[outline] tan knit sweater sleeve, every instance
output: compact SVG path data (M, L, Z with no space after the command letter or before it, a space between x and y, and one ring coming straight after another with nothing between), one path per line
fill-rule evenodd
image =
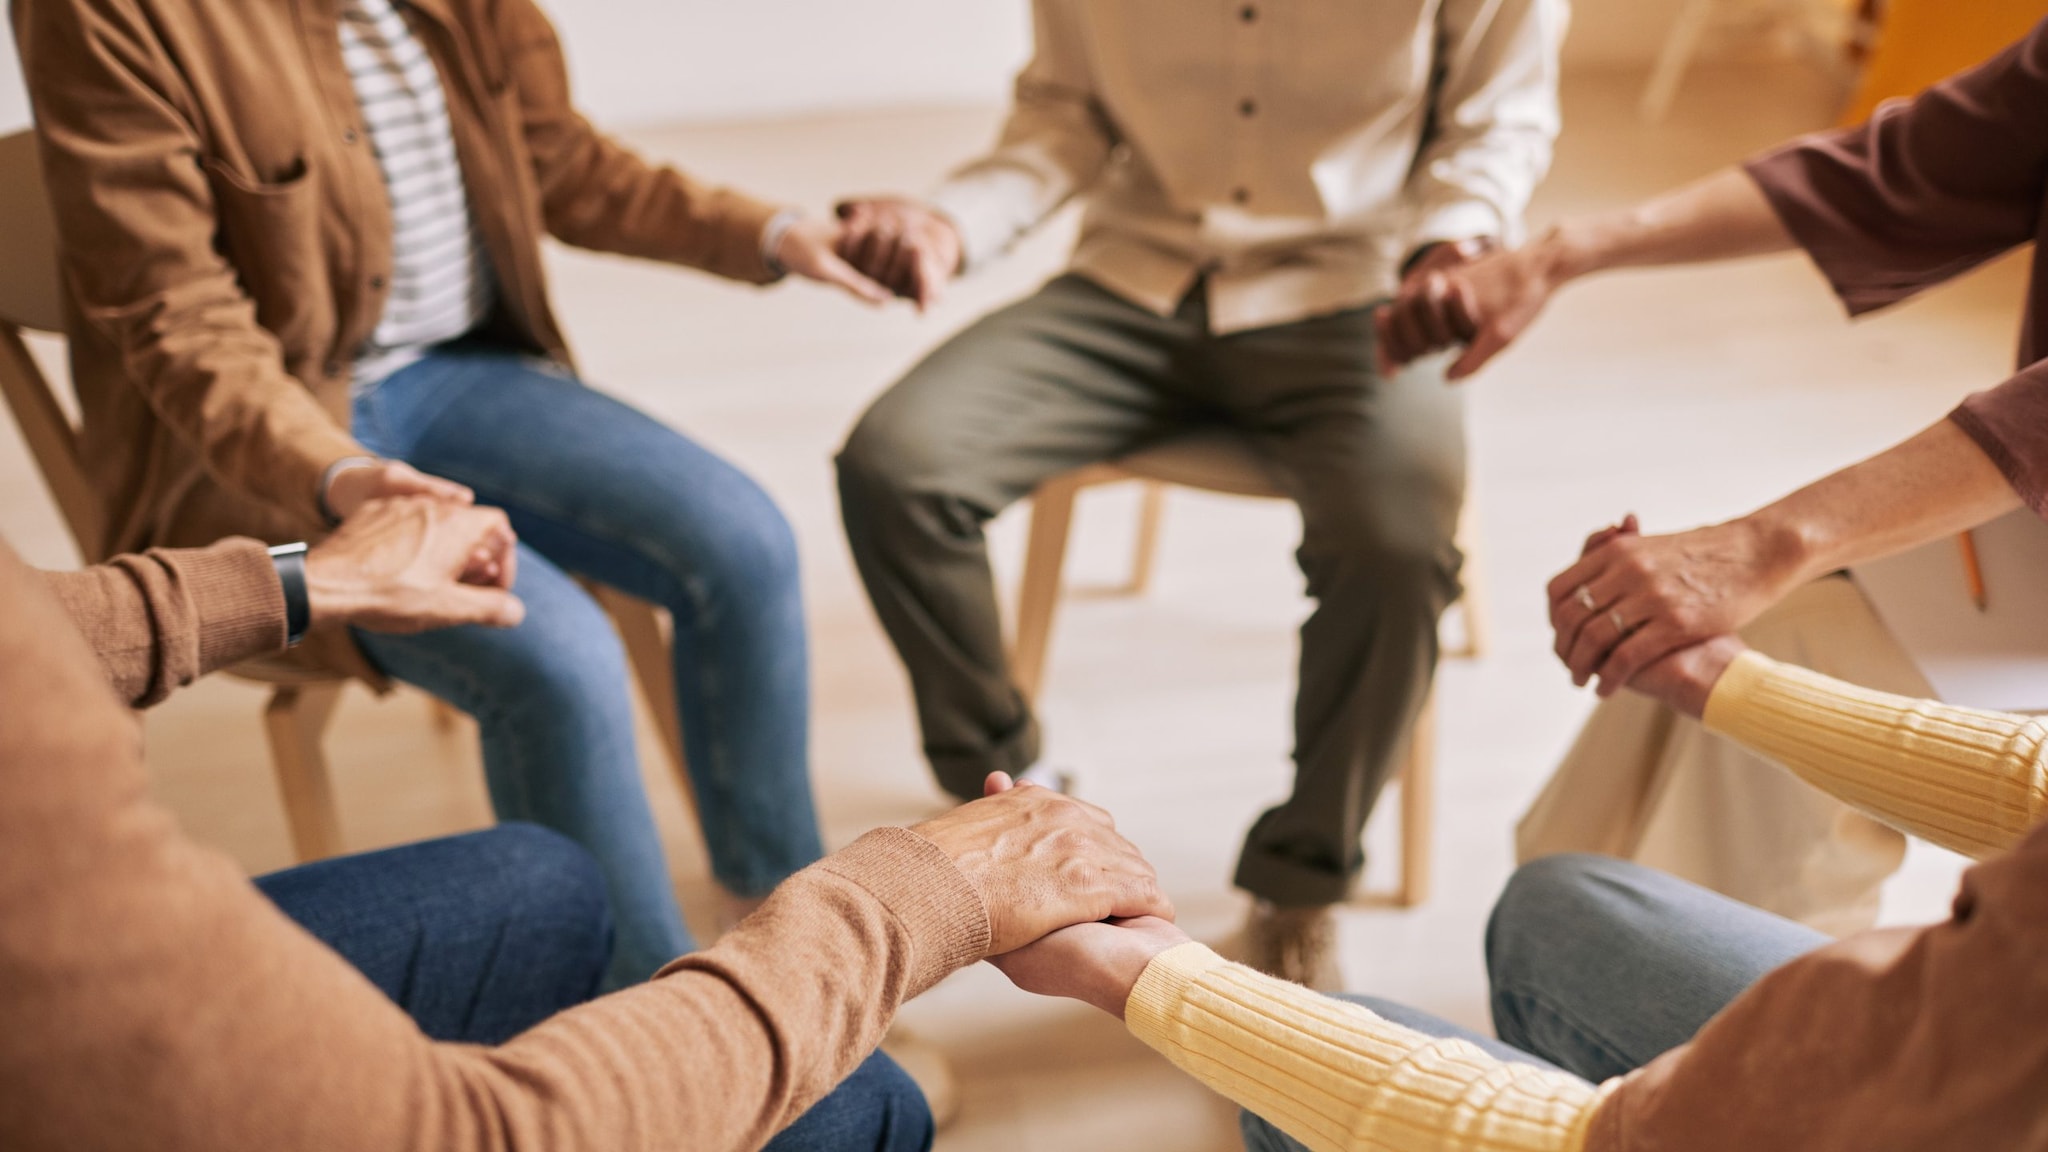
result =
M1275 1124L1316 1152L1577 1152L1604 1092L1574 1077L1529 1065L1506 1064L1466 1041L1430 1037L1377 1016L1363 1007L1330 998L1224 960L1201 944L1185 944L1153 959L1126 1002L1126 1021L1132 1032L1202 1083Z
M0 1147L10 1152L259 1152L301 1148L337 1152L752 1152L832 1088L874 1048L899 1004L987 950L989 925L976 888L934 844L905 829L883 829L789 879L760 910L713 947L676 963L655 980L567 1011L496 1048L433 1043L371 983L264 900L231 859L192 842L151 798L133 717L107 689L104 672L41 578L0 545L0 981Z
M1716 685L1705 711L1705 726L1783 764L1813 785L1905 831L1980 860L2010 848L2048 814L2048 727L2040 719L1915 700L1861 688L1751 652L1735 660Z
M149 707L206 674L244 660L283 651L286 643L286 606L274 565L261 542L233 538L203 549L157 549L138 555L124 555L83 571L42 574L45 582L98 657L118 695L135 707Z

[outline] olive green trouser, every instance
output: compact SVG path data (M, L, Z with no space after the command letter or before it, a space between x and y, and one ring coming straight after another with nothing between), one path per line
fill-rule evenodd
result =
M983 319L946 343L876 401L855 427L838 459L842 511L852 551L877 613L909 670L926 753L944 787L961 798L978 797L987 772L1025 770L1039 757L1037 722L1007 668L1001 620L983 534L984 523L1053 475L1120 455L1191 425L1226 423L1248 437L1301 510L1304 528L1297 558L1317 608L1302 627L1293 793L1252 827L1236 872L1237 885L1285 907L1342 900L1363 867L1362 829L1427 693L1437 658L1437 618L1456 595L1460 557L1453 543L1465 475L1462 399L1434 370L1379 374L1371 314L1366 308L1223 337L1209 334L1205 294L1198 286L1171 317L1159 317L1071 274Z

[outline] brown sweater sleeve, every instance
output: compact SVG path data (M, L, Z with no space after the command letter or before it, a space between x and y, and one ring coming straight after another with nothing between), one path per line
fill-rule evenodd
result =
M2000 386L1971 395L1949 415L1991 458L2017 493L2036 514L2048 519L2048 360L2026 369Z
M2048 936L2048 828L2042 828L2014 851L1967 873L1952 919L1928 929L1865 932L1776 969L1710 1022L1692 1043L1664 1055L1620 1084L1593 1119L1587 1152L1870 1152L2038 1147L2048 1073L2048 978L2040 961Z
M531 154L548 232L564 242L581 247L680 264L732 279L761 283L776 279L762 252L763 232L778 208L731 189L703 184L671 167L654 165L592 125L573 105L567 68L556 31L533 0L502 0L495 22L503 38L526 144Z
M850 1071L875 1045L899 1003L986 951L989 923L975 889L937 848L906 830L885 828L788 881L761 910L709 951L677 963L654 981L561 1014L497 1049L433 1043L365 979L264 901L229 859L191 843L149 798L133 722L106 687L101 669L41 580L0 545L0 782L0 1130L0 1147L13 1152L270 1152L277 1149L401 1152L548 1149L552 1152L740 1152L758 1147Z
M83 571L42 574L45 582L98 657L118 695L135 707L149 707L204 675L241 661L281 651L286 643L286 606L275 567L262 543L237 539L194 550L155 549L141 555L124 555Z
M1888 102L1863 126L1808 136L1750 161L1747 170L1853 315L1896 303L2035 238L2048 176L2048 122L2039 113L2048 103L2048 22L1985 64L1942 82L1911 101Z

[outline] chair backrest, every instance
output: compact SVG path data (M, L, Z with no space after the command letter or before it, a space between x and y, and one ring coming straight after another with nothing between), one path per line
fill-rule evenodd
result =
M44 184L34 133L22 132L0 138L0 388L84 558L95 561L102 544L103 511L83 465L78 432L57 397L57 392L22 340L23 331L54 333L64 330L63 294L55 225Z

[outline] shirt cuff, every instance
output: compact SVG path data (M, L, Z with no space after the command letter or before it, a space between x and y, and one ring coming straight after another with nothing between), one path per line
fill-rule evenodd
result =
M1703 710L1702 723L1710 731L1720 735L1730 735L1732 729L1740 725L1743 716L1753 705L1756 694L1774 675L1778 666L1777 661L1751 649L1739 655L1724 671L1712 690Z

